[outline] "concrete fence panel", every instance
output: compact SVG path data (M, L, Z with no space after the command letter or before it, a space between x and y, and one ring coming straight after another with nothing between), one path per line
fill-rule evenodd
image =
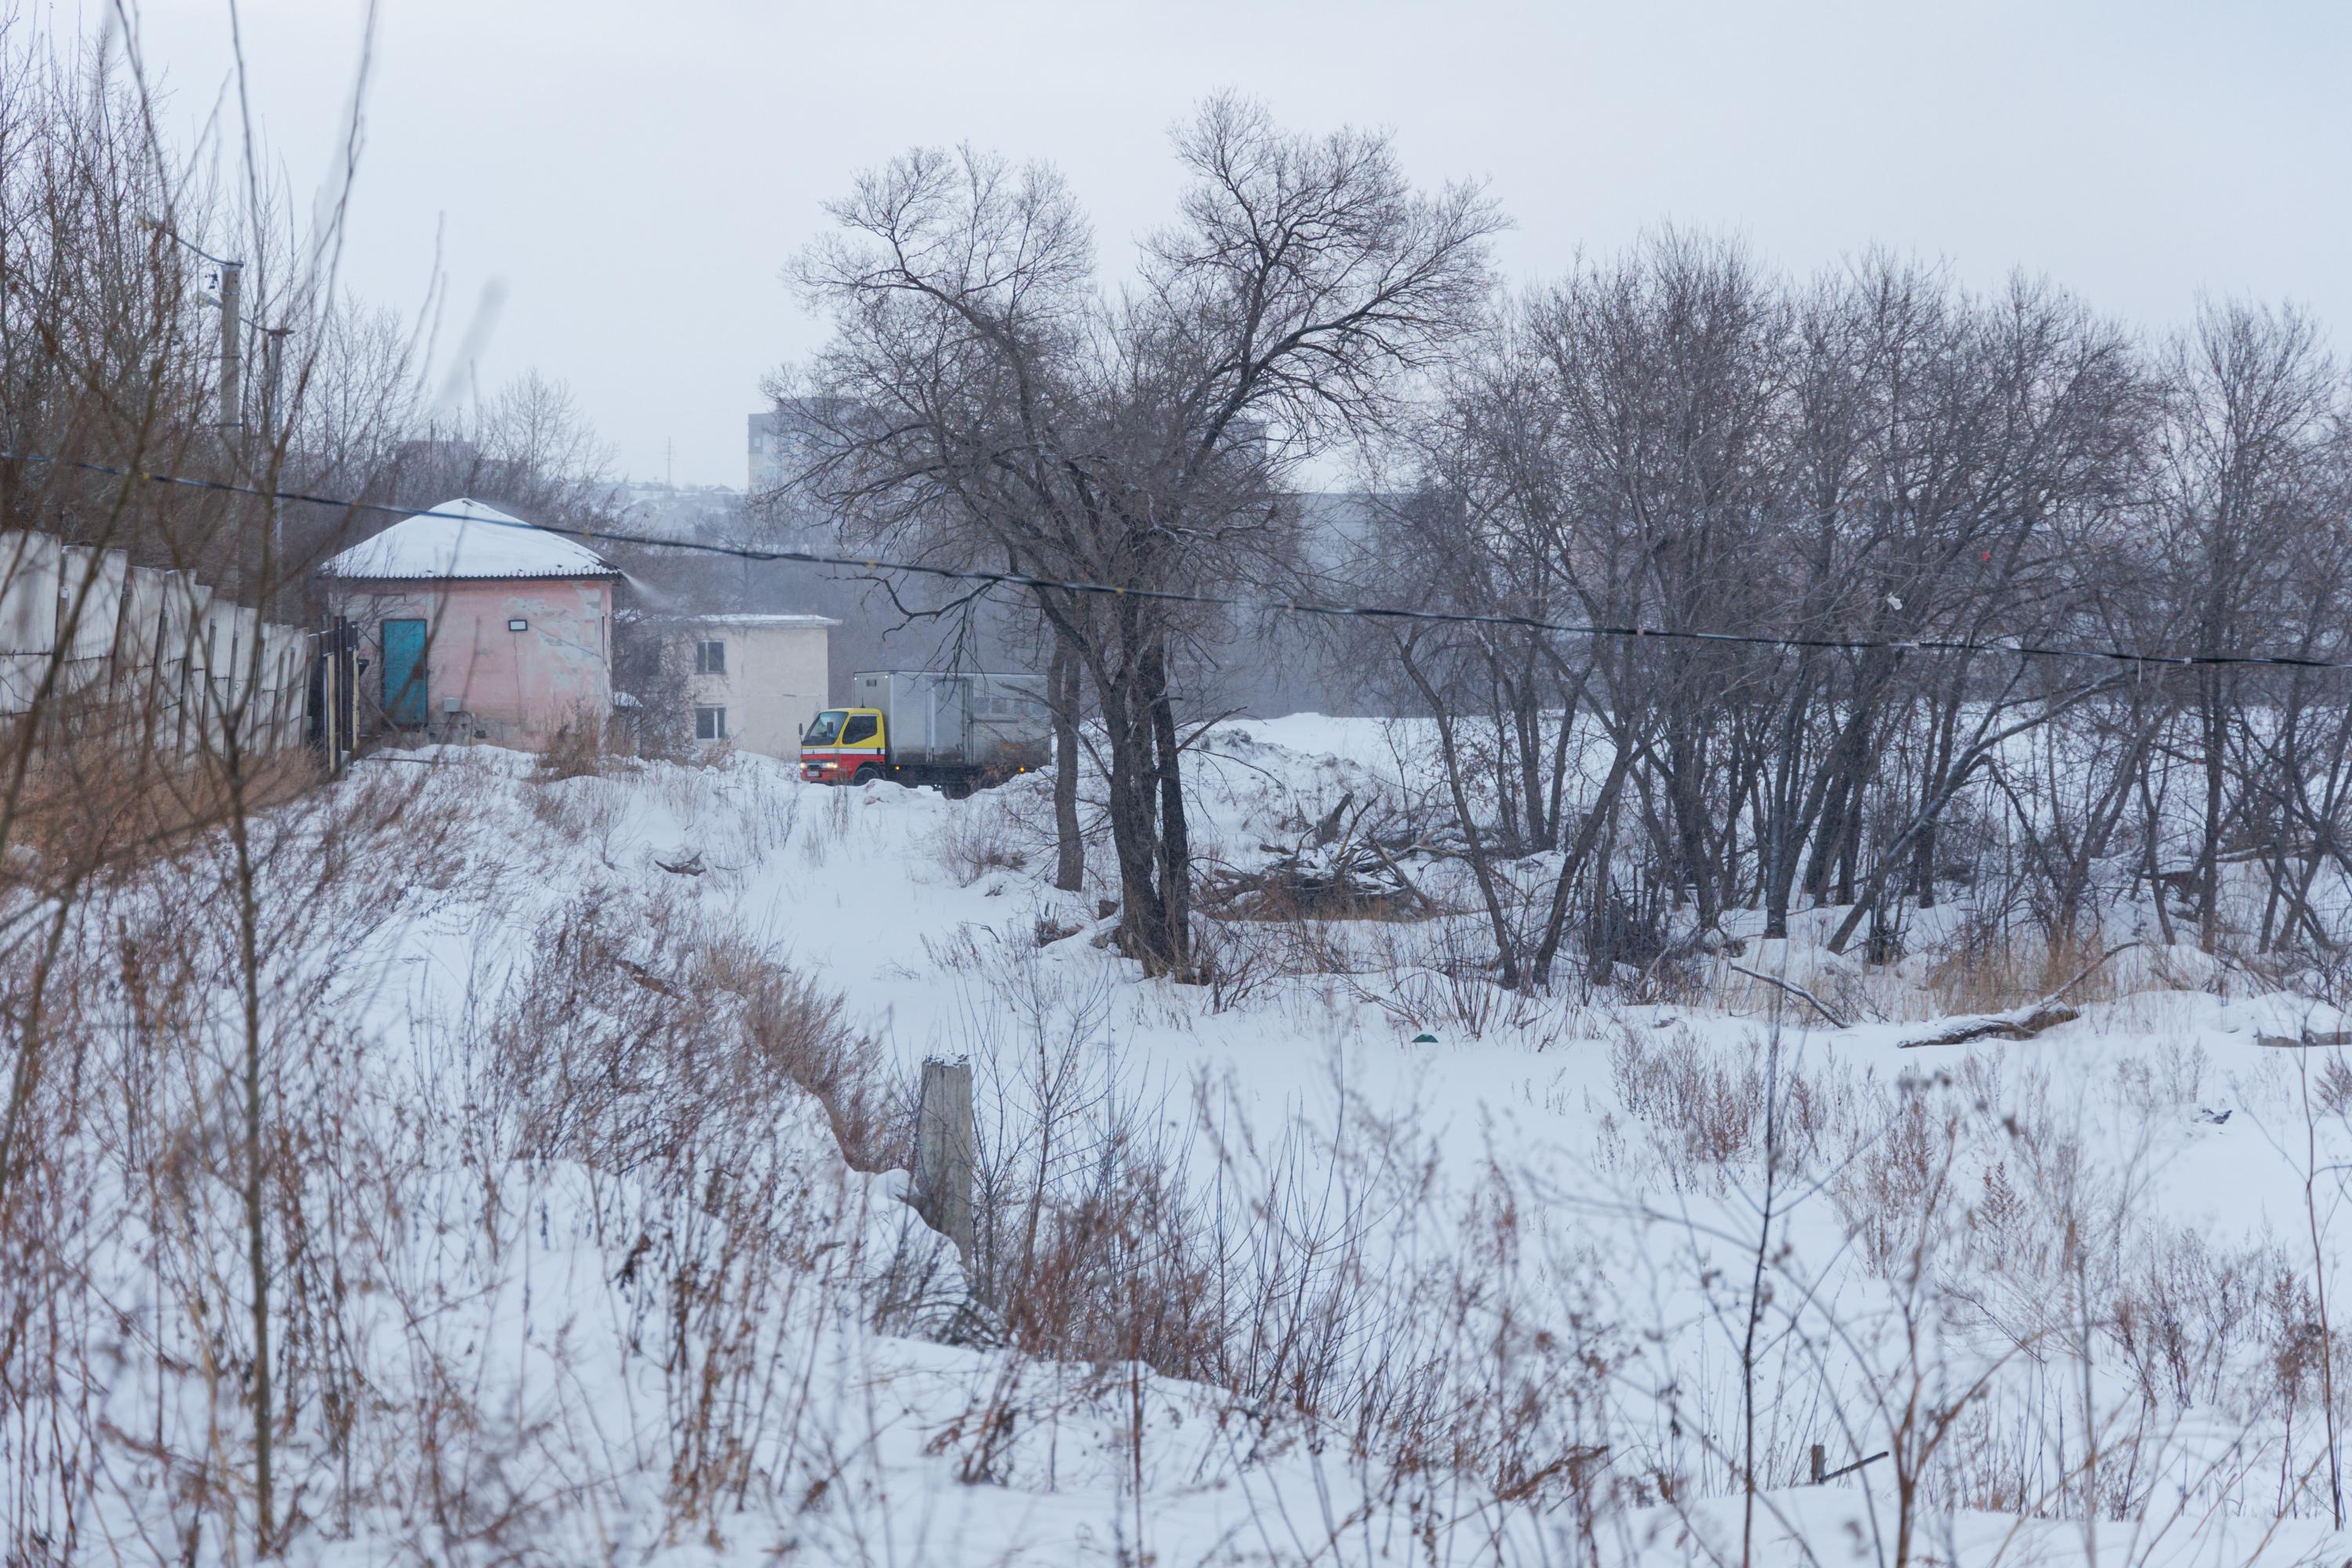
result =
M32 531L0 531L0 714L30 711L57 648L58 600L63 555L61 542L54 536Z
M125 551L64 544L53 534L0 531L0 715L32 712L47 681L52 697L83 696L103 701L103 715L90 714L146 743L186 752L224 742L234 716L246 751L265 755L301 742L309 689L311 638L298 626L262 620L258 611L218 595L189 572L131 565Z

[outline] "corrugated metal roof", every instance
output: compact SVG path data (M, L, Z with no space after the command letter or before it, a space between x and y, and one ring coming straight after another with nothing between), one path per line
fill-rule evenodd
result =
M331 558L319 568L321 575L334 578L386 581L574 578L618 576L618 570L585 545L467 498L458 498L404 520Z

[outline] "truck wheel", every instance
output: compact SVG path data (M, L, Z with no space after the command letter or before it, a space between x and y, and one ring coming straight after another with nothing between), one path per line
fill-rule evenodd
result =
M857 768L853 775L852 784L857 785L864 785L881 780L882 771L878 764L866 763Z

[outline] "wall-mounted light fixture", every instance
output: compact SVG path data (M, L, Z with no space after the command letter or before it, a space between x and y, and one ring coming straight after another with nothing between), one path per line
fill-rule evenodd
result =
M508 625L509 632L520 633L528 630L528 621L524 618L509 618Z

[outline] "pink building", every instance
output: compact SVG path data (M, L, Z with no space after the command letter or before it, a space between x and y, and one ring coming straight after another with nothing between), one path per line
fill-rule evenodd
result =
M435 740L483 740L534 750L567 721L605 721L612 705L611 647L615 568L584 545L468 499L457 499L412 516L323 563L336 611L360 628L360 656L372 666L359 681L362 730L417 731Z

